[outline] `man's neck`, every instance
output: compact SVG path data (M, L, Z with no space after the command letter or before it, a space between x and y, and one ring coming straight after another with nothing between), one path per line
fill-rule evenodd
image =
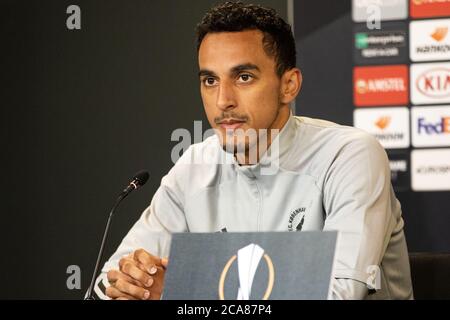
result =
M237 153L234 155L237 162L242 166L249 165L253 165L259 162L261 158L270 147L272 142L281 131L289 120L291 113L289 106L285 106L280 109L276 118L268 129L266 134L262 134L258 133L258 140L253 147L251 147L243 153ZM255 154L256 156L256 163L255 160Z

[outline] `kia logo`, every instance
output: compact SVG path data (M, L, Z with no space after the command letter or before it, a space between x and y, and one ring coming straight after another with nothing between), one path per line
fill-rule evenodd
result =
M426 71L421 74L416 80L416 87L420 93L426 96L433 98L444 98L450 95L450 69L446 68L435 68Z

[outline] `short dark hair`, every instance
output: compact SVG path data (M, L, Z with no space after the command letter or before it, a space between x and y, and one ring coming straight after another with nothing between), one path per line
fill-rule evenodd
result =
M247 30L259 30L263 32L263 46L267 55L275 58L276 64L276 72L279 77L286 71L296 66L296 49L294 39L290 25L281 18L274 9L251 4L244 4L240 2L229 1L213 7L208 11L197 26L197 52L199 49L202 41L207 33L228 32L237 32Z

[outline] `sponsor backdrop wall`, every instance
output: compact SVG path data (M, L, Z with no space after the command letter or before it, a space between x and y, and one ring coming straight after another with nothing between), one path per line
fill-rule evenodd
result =
M304 74L304 87L296 103L296 114L323 118L347 125L353 125L374 135L387 151L390 161L392 182L403 209L407 239L410 251L450 251L450 136L450 0L351 0L344 1L322 0L316 2L308 1L294 1L294 19L295 35L299 54L298 63Z

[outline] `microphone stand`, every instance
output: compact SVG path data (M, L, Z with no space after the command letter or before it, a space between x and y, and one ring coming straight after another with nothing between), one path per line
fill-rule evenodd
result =
M92 294L96 279L99 266L103 257L103 253L105 244L107 239L112 218L115 211L118 206L121 202L129 193L123 192L117 199L109 214L109 215L104 232L100 248L98 254L95 266L90 285L86 294L84 300L95 300L95 299Z
M84 300L95 300L95 299L92 293L95 285L95 282L100 264L103 256L104 247L108 236L109 230L113 215L116 209L123 199L127 197L132 191L137 189L142 186L148 181L149 175L147 171L142 170L137 173L133 179L129 184L122 192L117 199L109 214L109 215L104 232L100 248L98 254L94 270L92 277L91 282L84 298Z

